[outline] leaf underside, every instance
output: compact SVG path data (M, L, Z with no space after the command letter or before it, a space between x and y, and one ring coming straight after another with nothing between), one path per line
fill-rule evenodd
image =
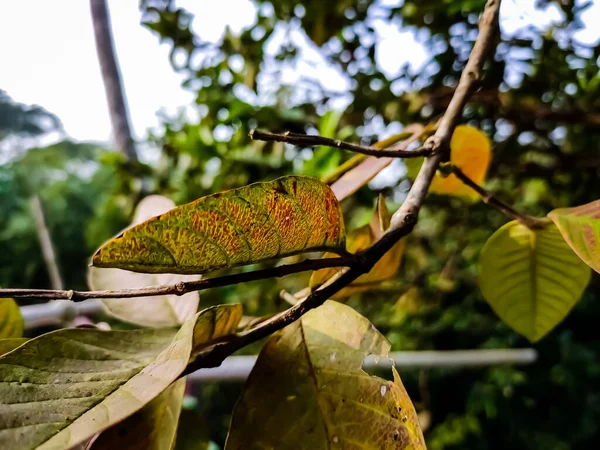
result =
M534 342L539 340L564 319L573 306L577 303L589 281L591 271L577 256L565 242L557 228L553 224L541 230L531 230L515 221L506 224L493 234L484 247L481 254L479 284L484 297L501 319L517 332Z
M341 248L344 244L344 225L340 207L331 189L319 181L310 177L288 176L270 182L258 183L204 197L149 220L126 231L101 247L93 257L92 265L100 267L114 267L138 272L198 274L222 268L238 266L310 251Z
M393 382L366 374L361 367L366 354L387 355L389 343L366 319L347 306L328 300L323 306L306 314L303 318L272 336L263 349L234 411L225 450L269 448L282 450L354 449L372 448L383 449L426 449L413 406L395 370Z

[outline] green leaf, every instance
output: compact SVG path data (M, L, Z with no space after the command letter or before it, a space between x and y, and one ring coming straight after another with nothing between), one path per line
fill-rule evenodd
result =
M102 433L94 442L90 450L114 450L118 449L137 450L171 450L174 446L186 383L185 378L181 378L172 384L164 391L141 410Z
M23 319L20 312L20 308L12 298L0 298L0 339L22 337L24 326Z
M198 308L199 296L197 292L191 292L180 296L174 295L166 295L138 298L126 298L104 299L102 301L108 312L119 319L142 326L153 327L159 327L178 326L195 314ZM88 270L88 284L91 290L112 290L163 285L173 285L181 281L195 281L200 279L200 275L150 274L136 273L114 268L101 268L90 266ZM132 225L137 225L157 215L165 213L176 206L173 201L163 196L151 195L143 199L137 206Z
M0 448L21 449L65 449L84 442L99 432L137 412L156 397L181 375L196 347L208 341L233 332L241 316L241 305L224 305L204 310L183 324L179 330L172 328L119 331L105 331L93 329L65 329L39 336L0 358Z
M5 339L0 339L0 356L5 354L13 350L29 340L26 338L7 338Z
M342 448L405 449L426 449L413 406L395 370L393 382L369 375L361 369L364 358L369 354L387 356L390 346L383 336L365 319L348 306L328 300L323 306L306 314L303 318L272 336L263 349L234 411L225 450L247 449L252 442L252 448L311 450Z
M270 182L258 183L201 198L189 204L178 207L164 214L151 219L126 231L101 247L93 257L93 265L99 267L115 267L138 272L196 274L203 273L221 268L238 266L309 251L339 248L344 246L344 228L342 214L338 203L330 188L317 180L308 177L288 176Z
M512 221L503 226L492 235L485 245L481 253L479 283L484 297L499 317L512 328L533 342L538 341L564 319L573 306L577 303L589 281L591 271L573 252L563 239L554 224L542 229L532 230L516 221Z
M591 203L582 206L571 208L565 208L555 209L547 215L556 225L567 243L584 262L597 272L600 273L600 199Z

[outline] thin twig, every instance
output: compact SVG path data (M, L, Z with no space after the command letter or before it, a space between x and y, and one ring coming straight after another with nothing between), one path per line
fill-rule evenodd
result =
M551 221L545 218L538 218L516 210L510 205L502 201L496 197L489 191L479 185L465 174L462 170L455 166L452 166L452 172L466 185L475 191L480 196L484 203L491 205L503 213L510 218L517 221L531 229L539 228L543 227Z
M387 150L374 147L367 147L328 138L316 135L309 135L287 132L280 134L273 133L256 130L251 130L249 134L251 139L263 141L273 141L286 143L301 146L324 146L343 149L366 155L378 157L410 158L427 156L433 153L431 149L422 147L412 150L389 149Z
M411 232L417 221L418 214L432 180L440 163L447 156L451 136L462 115L463 109L469 97L475 89L481 74L486 57L491 51L494 38L499 29L498 24L498 14L501 0L488 0L480 20L479 34L455 92L435 134L425 142L424 147L430 150L431 157L426 158L413 185L400 209L393 215L391 224L380 240L358 256L362 258L362 264L347 269L335 281L316 290L303 301L298 303L287 310L251 329L209 344L196 355L194 360L183 374L188 374L199 368L218 366L229 355L251 343L268 336L301 318L306 312L319 306L332 296L364 273L368 272L379 259L401 238Z
M182 295L190 292L231 285L251 281L283 276L300 272L335 267L350 267L361 262L359 258L350 255L339 257L314 260L308 259L297 263L277 266L276 267L212 278L206 278L195 281L180 282L176 284L150 287L114 290L88 291L28 289L0 289L0 298L9 297L16 297L24 299L64 299L78 301L94 298L129 298L162 295Z

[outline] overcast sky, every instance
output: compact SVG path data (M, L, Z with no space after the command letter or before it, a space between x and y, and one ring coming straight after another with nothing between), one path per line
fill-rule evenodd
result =
M0 87L19 102L39 104L57 115L61 120L67 133L75 139L108 141L111 134L107 108L95 48L88 0L20 0L2 2L0 9ZM139 25L138 0L109 0L114 36L135 135L142 138L147 129L157 124L156 113L161 108L172 112L193 102L193 95L180 88L181 76L173 72L168 61L169 46L159 44L155 35ZM254 9L249 0L178 0L178 4L195 13L194 29L198 31L203 39L218 40L226 24L230 25L234 31L251 24L254 16ZM386 70L393 71L403 63L410 60L416 68L423 60L423 51L408 32L402 33L390 25L380 29L379 61L390 61ZM530 23L544 26L561 17L554 8L545 14L533 9L534 0L504 0L502 9L503 29L506 33ZM596 0L593 7L586 13L585 22L594 25L577 34L577 38L588 43L597 42L600 35L600 0Z

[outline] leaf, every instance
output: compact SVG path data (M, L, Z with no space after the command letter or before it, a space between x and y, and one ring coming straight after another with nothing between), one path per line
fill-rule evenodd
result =
M405 239L401 239L381 258L367 274L362 275L353 282L335 294L332 298L337 300L345 298L355 294L377 288L382 282L395 276L401 264L405 246ZM366 249L379 239L383 233L390 226L390 215L384 197L380 195L378 199L378 206L371 223L350 232L347 238L347 251L354 254ZM327 268L313 272L309 284L313 291L340 272L341 268ZM323 258L332 257L335 255L326 253Z
M191 292L181 296L173 295L167 295L138 298L103 299L102 302L110 314L122 320L143 326L152 327L159 327L178 326L195 314L198 308L199 296L197 292ZM110 290L175 284L181 281L191 281L200 280L200 275L150 274L136 273L120 269L110 268L100 268L91 266L88 270L88 284L91 290ZM157 215L165 213L175 207L175 203L166 197L155 195L144 198L137 206L132 225L137 225Z
M591 271L573 252L563 239L555 226L551 225L543 229L532 230L516 221L512 221L503 226L492 235L483 248L481 256L479 282L483 295L492 308L505 323L532 342L538 341L564 319L573 306L577 303L589 281Z
M320 178L329 174L337 168L341 159L342 155L339 150L324 146L320 146L314 149L312 158L304 162L302 169L302 173L306 175L317 176ZM319 125L319 135L328 138L334 138L340 121L342 116L341 112L334 110L330 110L321 117Z
M356 164L353 168L344 173L330 185L339 202L353 194L359 189L370 181L380 172L390 164L396 158L378 157L372 156L366 157L362 155L357 155L347 162L351 165ZM396 147L399 149L406 149L410 144L418 139L425 128L419 124L413 124L406 127L402 133L392 136L373 145L374 148L384 149L392 146L400 141L405 141ZM346 169L343 164L340 169Z
M482 185L485 181L491 158L491 143L488 137L476 128L464 125L460 125L456 127L451 139L450 146L451 151L450 158L451 162L460 169L477 184ZM443 177L437 172L429 189L430 193L467 197L472 200L476 200L480 197L474 190L467 186L453 174Z
M137 450L170 450L174 446L186 383L185 378L181 378L173 383L164 391L141 410L102 433L91 446L91 450L113 450L118 449Z
M581 259L589 266L600 274L600 199L591 203L582 206L571 208L564 208L556 209L549 213L548 217L555 223L566 242Z
M17 304L12 298L0 298L0 339L21 337L23 334L24 325L19 306Z
M130 229L102 246L93 257L93 266L122 268L136 272L198 274L226 267L233 267L305 252L343 247L345 237L341 210L330 187L309 177L288 176L270 182L258 183L201 198L191 203L176 208Z
M306 450L371 448L376 449L426 449L413 406L395 369L393 382L366 374L361 368L364 358L369 354L387 356L390 346L383 336L365 319L348 306L328 300L324 305L306 314L298 321L278 332L267 341L247 382L242 395L234 410L226 450L248 449L251 442L253 448Z
M156 397L181 375L196 347L202 343L233 332L242 314L240 305L224 305L204 310L183 324L181 328L146 329L123 331L105 331L94 329L64 329L39 336L0 358L0 448L21 449L60 449L69 448L87 440L99 432L137 412Z
M0 339L0 356L1 356L13 350L29 340L26 338L6 338L4 339Z

